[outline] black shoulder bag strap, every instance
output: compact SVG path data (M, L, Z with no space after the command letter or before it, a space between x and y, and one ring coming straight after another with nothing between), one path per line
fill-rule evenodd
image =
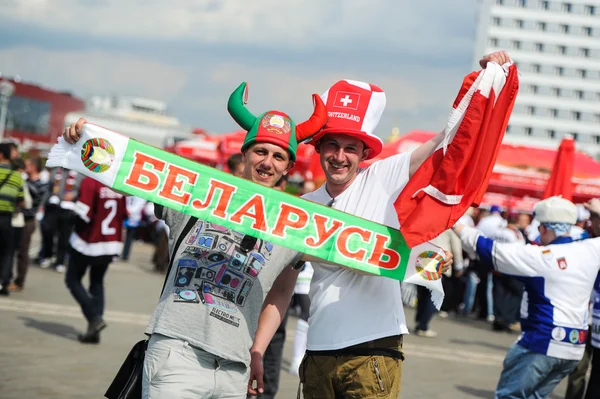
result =
M0 190L5 184L5 183L9 180L13 173L13 171L9 171L7 174L7 175L1 183L0 181Z
M168 267L163 285L160 296L161 296L165 289L173 263L174 263L175 256L181 243L187 234L193 227L199 218L191 216L184 228L179 235L175 244L170 258Z

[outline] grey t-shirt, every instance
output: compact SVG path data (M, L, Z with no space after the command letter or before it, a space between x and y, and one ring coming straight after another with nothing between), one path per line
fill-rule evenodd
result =
M225 359L242 362L248 366L250 361L249 350L253 341L264 299L276 278L284 268L296 263L303 254L259 239L252 250L245 252L240 246L243 234L199 219L193 228L186 234L178 249L162 295L146 330L147 334L156 333L186 341L192 345ZM170 229L169 243L170 253L190 217L179 212L156 206L156 216L164 220Z

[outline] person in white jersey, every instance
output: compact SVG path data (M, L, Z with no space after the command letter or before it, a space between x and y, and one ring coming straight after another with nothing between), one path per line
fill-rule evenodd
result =
M314 271L310 291L310 311L307 350L299 372L305 398L350 398L365 397L396 398L400 390L402 351L402 336L408 333L398 281L371 275L364 275L312 261ZM329 119L323 130L313 137L313 141L326 177L326 183L312 193L306 194L303 198L394 228L399 228L398 217L393 204L410 178L443 140L443 132L410 153L403 153L376 162L364 169L359 169L359 164L378 155L384 144L373 132L383 112L386 102L384 93L379 87L363 82L343 80L334 84L322 97L327 107ZM258 362L280 320L279 305L269 306L279 301L286 306L289 298L274 298L280 290L272 290L267 299L251 352L254 360L250 367L260 367ZM485 57L480 62L484 68L490 60L501 65L511 60L506 52L498 52ZM251 380L261 376L251 371Z
M522 334L509 350L504 360L503 369L495 393L495 398L547 398L560 381L574 370L584 353L588 330L588 305L591 291L600 267L600 237L576 242L568 234L577 219L577 209L573 203L560 197L551 197L536 204L534 211L536 219L540 222L539 232L542 246L498 242L484 236L476 229L460 225L454 227L455 232L460 236L465 250L476 253L480 260L498 272L519 277L525 288L521 305L521 318Z

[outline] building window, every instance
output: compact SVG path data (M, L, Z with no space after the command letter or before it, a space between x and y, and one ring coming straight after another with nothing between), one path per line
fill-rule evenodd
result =
M555 74L559 76L563 76L564 74L564 68L559 66L560 67L555 67Z
M559 88L552 88L552 95L556 97L560 97L561 95L561 89Z
M587 76L587 71L584 69L577 69L577 76L580 78L585 79Z
M532 135L532 129L531 127L527 127L523 130L525 131L525 135L530 136Z
M600 114L594 114L594 117L595 123L600 123Z
M543 52L544 50L544 45L541 43L535 43L535 50L538 52Z
M596 11L596 10L595 6L591 5L587 5L585 6L584 7L584 11L585 15L595 15Z
M560 45L557 46L557 51L558 53L563 55L566 54L566 46Z
M501 21L499 17L493 17L492 21L493 25L498 26L500 25L500 21Z
M529 85L529 91L533 94L537 94L538 92L538 86L536 85Z
M564 12L571 13L572 11L572 4L570 3L563 3L563 4L562 8Z
M537 29L541 31L546 31L546 23L544 22L538 22L537 25Z
M526 8L527 6L527 1L525 0L519 0L519 6L523 8Z
M496 4L501 5L505 4L504 3L504 1L502 0L496 0Z
M548 10L549 8L549 1L543 0L545 1L541 1L541 8L545 10Z
M549 113L551 117L556 118L558 117L558 109L557 109L551 108L553 109L549 109Z
M573 132L574 133L570 133L574 140L577 141L578 139L578 134Z
M540 73L541 69L541 65L539 64L532 64L531 67L532 68L532 72L536 73Z
M567 34L569 33L569 25L563 24L562 23L559 27L559 31L562 33Z
M596 144L600 144L600 136L596 135L595 137L594 135L595 141Z
M584 35L587 36L592 36L592 28L590 27L583 27L582 30Z
M550 129L548 130L547 131L547 136L550 138L555 138L556 134L555 130Z
M506 134L510 133L511 127L510 125L507 125L505 133L508 133Z
M581 90L574 90L574 97L577 99L583 99L584 95L583 91Z
M579 50L580 56L588 58L590 52L588 48L580 48Z
M516 19L515 22L515 26L520 29L522 29L524 26L524 21L520 19Z
M535 113L535 107L531 106L527 106L526 109L527 114L530 115L534 115Z
M46 134L49 128L50 114L50 103L23 97L14 95L9 98L6 117L6 130L20 131L35 134Z
M498 39L494 38L490 38L489 41L489 45L492 47L497 47L498 45Z
M521 48L521 42L517 40L514 40L512 43L512 47L517 50Z
M572 117L573 119L578 121L581 120L581 112L579 111L573 111L572 113Z

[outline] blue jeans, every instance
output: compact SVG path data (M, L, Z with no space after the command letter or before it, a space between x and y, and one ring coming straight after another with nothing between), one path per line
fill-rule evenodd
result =
M498 399L514 398L527 399L538 399L547 398L562 379L570 374L578 364L578 360L568 360L556 358L533 352L515 343L509 350L504 360L503 369L496 389L495 398Z
M431 320L437 311L431 299L431 294L428 288L421 286L417 286L418 300L417 299L416 326L416 330L425 331L429 330L429 324Z
M103 283L105 274L112 259L112 256L103 256L91 257L84 255L71 248L70 258L65 277L65 282L71 293L80 306L84 315L89 323L102 317L104 310L104 287ZM90 269L89 278L89 288L87 291L82 283L82 279L88 268Z
M487 317L494 316L493 305L493 275L491 272L487 274L486 299L487 297Z
M463 304L464 304L463 311L464 314L467 315L471 313L473 307L476 291L477 286L479 283L479 279L474 271L470 270L472 271L467 272L465 290Z

